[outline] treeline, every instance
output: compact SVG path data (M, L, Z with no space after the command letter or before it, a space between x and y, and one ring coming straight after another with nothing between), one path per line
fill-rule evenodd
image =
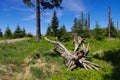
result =
M20 38L27 37L32 37L34 36L30 33L26 33L26 32L25 28L22 29L18 24L15 30L15 31L12 32L10 28L8 27L10 26L7 26L5 31L3 35L3 33L1 29L0 30L0 37L8 39Z
M103 40L104 38L108 38L109 36L109 32L110 34L110 38L119 38L120 36L119 34L120 32L117 28L117 26L115 26L114 21L113 23L112 18L110 24L108 25L111 25L103 28L102 27L104 26L99 26L101 25L97 22L96 22L94 27L91 31L90 26L90 14L89 12L87 18L84 18L83 13L82 11L81 14L80 18L74 18L74 22L72 27L71 30L72 33L76 33L80 36L84 38L94 38L98 40ZM109 30L109 26L110 28L110 33Z
M110 33L110 38L120 38L120 30L118 30L118 25L115 26L114 21L113 23L112 18L111 18L110 22L111 20L110 24L108 24L109 26L102 28L104 26L100 26L100 25L97 21L93 29L91 31L90 26L90 15L89 11L87 17L84 17L83 11L82 13L81 11L80 17L76 18L78 17L74 18L73 25L71 28L71 30L72 31L68 32L65 25L61 25L63 26L59 27L59 22L57 16L57 14L54 10L53 16L51 22L51 23L48 27L46 34L46 36L51 36L56 37L60 40L64 40L65 39L69 40L72 36L73 33L74 35L74 33L84 38L93 38L98 40L102 40L106 38L108 38L108 37Z

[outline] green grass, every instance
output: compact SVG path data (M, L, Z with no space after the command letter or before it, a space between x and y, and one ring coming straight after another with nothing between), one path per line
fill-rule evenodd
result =
M65 80L118 80L120 79L119 74L120 76L120 53L119 55L120 51L120 40L116 39L115 40L111 40L111 41L106 39L106 40L101 41L97 41L93 39L88 39L87 41L90 45L90 49L89 56L91 57L91 61L94 63L99 64L99 65L104 68L102 68L98 71L80 70L82 69L75 70L73 71L65 70L63 69L61 74L57 73L52 76L51 80L62 80L60 79ZM69 46L71 46L70 43L70 42L66 43L65 42L65 46L71 50L74 48ZM95 51L103 51L101 52L95 56L93 53L97 52Z
M8 43L10 44L6 43L0 43L0 63L2 64L6 64L13 63L22 64L25 58L29 55L36 54L36 53L41 54L49 51L51 47L51 44L49 47L49 44L44 41L38 42L34 41L36 40L30 39L32 40L20 41L22 42Z
M91 57L91 61L94 63L98 64L103 67L99 71L89 70L77 69L73 71L67 70L63 63L64 61L64 59L57 55L53 52L50 51L53 46L53 45L43 40L40 42L36 42L36 41L32 39L30 40L13 43L7 44L8 43L2 44L0 44L0 64L14 64L19 66L18 70L23 68L19 65L23 64L24 59L28 56L30 55L36 58L36 54L38 55L39 53L40 57L45 58L45 60L49 63L57 64L61 70L62 71L56 71L48 78L51 80L120 80L120 76L119 78L120 72L120 41L119 39L111 40L111 41L106 39L106 40L101 41L97 41L93 39L89 39L85 40L90 44L90 49L89 56ZM47 74L42 72L41 70L43 69L35 68L31 68L31 73L35 76L33 77L41 78L42 80L42 76L43 78L45 77L40 75L38 74L42 74L41 73L46 76L49 76L44 74ZM74 48L72 44L71 43L73 42L62 42L65 46L68 49L72 51ZM103 51L97 54L93 55L96 51L101 51L99 50Z
M117 40L109 40L97 41L93 39L88 39L90 40L86 40L90 43L90 52L92 53L98 50L108 51L109 50L114 50L115 48L115 50L120 48L120 44L119 46L120 42L120 40L116 39Z
M6 43L4 44L0 44L0 63L5 64L14 63L19 64L23 63L24 58L28 55L32 53L30 52L33 51L37 46L36 45L32 43L30 45L30 42L26 41L21 41L23 42L9 43L11 44Z

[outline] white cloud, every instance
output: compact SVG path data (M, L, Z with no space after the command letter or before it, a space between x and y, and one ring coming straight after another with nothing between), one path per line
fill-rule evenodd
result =
M31 20L35 19L36 15L34 14L31 15L23 19L25 21Z
M52 12L45 12L45 13L41 15L41 21L45 22L46 23L50 23L52 15Z
M47 23L50 23L51 21L51 17L47 18L43 20Z
M15 7L11 7L11 9L21 11L30 12L34 12L34 10L30 8L25 8Z
M86 8L82 0L64 0L63 3L63 8L67 8L68 10L76 12L85 11Z

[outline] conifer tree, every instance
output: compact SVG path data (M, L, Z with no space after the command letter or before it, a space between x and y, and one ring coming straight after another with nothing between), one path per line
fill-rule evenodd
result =
M59 24L56 11L54 11L53 16L51 22L51 24L52 36L58 36L58 30Z
M110 36L114 38L117 37L117 29L116 31L115 26L113 22L112 21L111 19L110 30Z
M0 28L0 37L3 37L3 34Z
M46 36L51 36L52 34L51 27L52 26L48 25L47 32L46 31Z
M57 8L61 8L61 6L62 0L22 0L26 5L30 7L35 5L36 7L36 40L39 41L40 41L41 37L41 31L40 22L41 18L40 20L41 15L40 17L41 11L41 10L48 9L52 9L56 7ZM33 2L37 1L36 2L36 3Z
M71 35L70 35L68 31L67 33L67 30L65 26L66 25L62 25L59 29L59 33L58 31L59 35L58 33L58 39L61 41L65 41L65 42L70 40L71 39Z
M59 30L58 35L59 38L65 35L67 31L65 25L62 25Z
M79 21L76 17L74 20L74 23L72 29L71 29L73 33L77 33L78 35L82 36L83 30L83 26L80 18Z
M74 23L71 29L71 30L73 33L77 33L77 23L78 21L76 17L74 19Z
M66 27L64 26L66 25L62 25L59 30L61 31L61 33L65 34L67 31Z
M18 24L14 32L14 38L22 38L23 36L23 32L19 25Z
M97 21L94 29L94 38L97 40L103 40L105 36L104 35L105 31L104 33L104 29L100 28L100 26L98 22Z
M24 27L22 30L22 35L23 37L26 36L26 31Z
M5 31L4 36L4 37L8 39L12 38L12 33L8 25Z

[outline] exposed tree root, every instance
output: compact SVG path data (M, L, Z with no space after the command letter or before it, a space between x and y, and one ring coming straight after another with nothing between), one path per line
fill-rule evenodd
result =
M89 69L92 70L98 70L98 69L100 66L91 62L90 61L87 55L88 55L89 49L89 44L86 46L83 38L79 37L76 37L73 42L73 43L75 47L73 52L72 53L65 48L65 46L58 41L53 41L45 37L45 41L46 40L51 43L55 45L55 47L53 49L54 53L55 52L67 60L66 64L65 62L66 67L70 69L71 70L75 69L77 67L82 67L87 70Z

